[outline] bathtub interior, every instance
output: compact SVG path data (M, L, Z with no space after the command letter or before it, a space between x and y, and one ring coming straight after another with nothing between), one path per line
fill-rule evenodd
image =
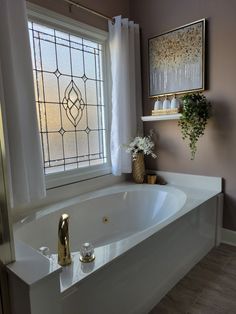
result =
M17 224L14 233L15 239L20 240L37 250L41 247L45 246L50 248L51 253L56 253L57 249L57 233L58 223L60 215L66 212L70 215L70 223L69 227L71 251L78 251L82 243L86 242L90 242L97 247L123 239L153 226L174 214L181 209L186 200L186 196L182 191L175 189L158 188L146 187L143 185L142 189L136 187L135 189L124 189L118 192L89 198L86 200L80 201L69 207L54 211L49 213L45 210L41 212L38 218L34 219L30 217L22 224Z

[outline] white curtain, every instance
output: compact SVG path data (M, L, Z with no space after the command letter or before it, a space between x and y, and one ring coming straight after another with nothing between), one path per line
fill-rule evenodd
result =
M140 62L140 52L139 25L120 16L114 17L114 24L109 20L109 42L111 61L112 89L112 112L111 135L111 153L112 173L115 175L120 175L123 173L131 173L131 155L125 152L124 144L128 144L132 137L136 136L137 132L141 130L141 122L140 118L141 114L141 85Z
M31 56L27 24L26 5L26 0L0 0L0 97L6 146L6 150L8 165L8 178L12 206L19 206L30 202L39 200L45 196L45 187L41 149L38 129L34 90Z

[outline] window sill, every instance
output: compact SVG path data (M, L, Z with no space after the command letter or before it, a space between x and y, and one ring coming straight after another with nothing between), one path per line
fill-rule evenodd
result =
M120 183L126 180L124 175L120 176L115 176L111 174L107 174L103 175L82 181L62 186L55 187L47 190L47 196L40 201L36 203L32 203L25 205L22 207L14 208L13 215L13 222L16 222L22 219L31 214L34 214L44 208L53 205L58 204L59 207L61 202L74 197L90 192Z
M47 190L67 185L96 178L102 176L106 175L111 173L111 168L108 164L104 164L104 165L97 166L72 170L64 172L59 172L54 174L50 174L46 175L46 188Z

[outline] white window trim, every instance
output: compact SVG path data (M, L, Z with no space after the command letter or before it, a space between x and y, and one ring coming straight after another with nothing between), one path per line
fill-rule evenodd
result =
M42 7L29 2L27 2L27 8L28 18L40 23L48 25L66 31L72 32L74 31L76 35L80 35L89 39L100 40L101 44L105 43L108 37L108 32L105 31L86 24L73 19Z
M110 90L109 69L109 52L107 38L108 40L108 32L104 31L62 15L49 10L34 4L27 2L27 11L29 20L50 26L62 31L70 32L70 33L84 38L90 40L95 40L105 47L103 58L103 68L104 82L107 82L104 85L104 104L107 109L105 112L105 127L107 131L106 141L107 161L105 164L92 166L45 175L46 179L46 185L47 189L56 188L56 187L94 178L108 174L111 174L110 147L110 116L111 116L109 103L111 98Z

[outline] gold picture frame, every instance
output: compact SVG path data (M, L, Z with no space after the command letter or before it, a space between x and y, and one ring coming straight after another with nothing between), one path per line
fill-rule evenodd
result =
M202 19L197 21L187 24L164 33L151 38L148 41L148 52L149 74L149 97L152 98L177 94L184 94L190 92L205 91L205 26L206 20Z

